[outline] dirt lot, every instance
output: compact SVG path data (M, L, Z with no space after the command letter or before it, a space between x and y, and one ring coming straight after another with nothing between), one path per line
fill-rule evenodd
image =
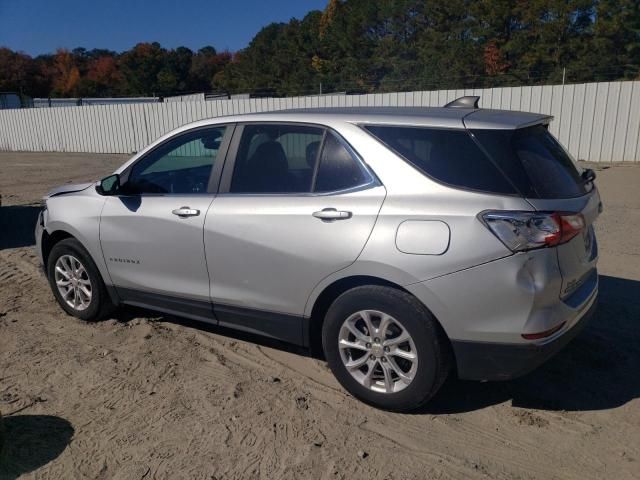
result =
M373 409L348 396L332 377L324 363L286 345L139 310L123 310L113 319L89 325L66 315L58 308L43 277L39 273L31 234L37 209L33 205L49 188L68 181L92 180L110 172L124 160L125 156L38 154L0 154L0 191L4 197L0 217L0 410L5 417L6 445L0 478L52 478L132 479L171 478L224 479L244 478L401 479L492 478L507 479L597 478L618 479L640 478L640 166L617 166L596 172L606 209L597 226L600 244L601 298L598 315L582 334L543 368L518 381L484 384L451 380L428 408L413 415L391 414Z

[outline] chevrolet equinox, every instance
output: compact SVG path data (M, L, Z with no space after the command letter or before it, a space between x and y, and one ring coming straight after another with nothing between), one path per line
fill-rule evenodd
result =
M433 396L451 371L461 379L500 380L521 376L544 362L577 334L595 307L598 288L597 247L593 224L602 209L592 170L579 168L547 128L552 117L532 113L479 109L477 97L463 97L442 108L367 108L296 110L215 118L186 125L160 138L99 183L63 186L50 192L36 226L37 248L55 298L66 312L89 322L107 316L117 304L132 305L259 334L306 347L319 347L340 384L357 398L383 409L405 411L421 406Z

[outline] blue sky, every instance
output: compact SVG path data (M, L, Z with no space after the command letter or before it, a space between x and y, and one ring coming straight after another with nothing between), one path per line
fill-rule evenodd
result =
M324 8L328 0L164 0L0 0L0 45L33 55L52 52L59 48L106 48L118 51L125 50L140 42L157 41L167 48L185 46L195 50L206 45L211 45L220 50L229 49L234 51L246 46L260 28L274 21L285 22L294 17L301 18L310 10Z

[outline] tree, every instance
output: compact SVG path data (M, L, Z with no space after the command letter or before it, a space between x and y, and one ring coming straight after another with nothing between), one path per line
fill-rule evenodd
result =
M161 47L159 43L154 42L152 43L140 43L134 46L133 49L123 53L120 57L119 62L120 69L126 80L126 93L130 95L154 95L161 94L158 75L163 69L166 57L166 50ZM166 86L166 78L163 79L162 86Z
M165 94L180 93L187 91L189 87L189 75L192 63L193 52L187 48L182 46L166 52L166 56L164 68L159 75L159 90ZM165 80L166 88L163 88L160 74ZM166 82L171 77L171 81Z
M619 78L635 79L640 78L640 2L636 0L601 0L596 3L595 14L596 21L593 26L593 36L590 43L591 53L587 62L587 68L591 69L596 79L608 79L612 76Z
M488 75L497 75L503 73L508 69L510 65L504 58L504 54L499 47L496 40L491 40L485 45L483 58L485 66L485 70Z
M80 72L78 66L76 65L74 55L66 49L59 49L56 53L53 59L53 66L51 70L53 93L62 96L73 96L78 94L77 88L80 78Z
M228 63L222 74L215 76L215 85L226 91L245 91L276 95L304 93L318 85L312 63L320 16L319 12L311 12L302 21L294 19L287 24L281 23L273 23L263 28L253 39L248 46Z
M115 57L107 54L90 60L86 75L83 80L83 96L114 96L123 92L124 86L124 78L118 67L117 61Z
M227 51L218 53L214 47L206 46L199 50L192 58L191 67L189 73L189 89L193 91L207 91L212 88L217 88L213 78L223 70L232 59L232 54Z

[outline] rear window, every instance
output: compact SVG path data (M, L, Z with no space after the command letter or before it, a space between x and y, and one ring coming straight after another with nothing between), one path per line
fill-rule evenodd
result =
M365 126L365 129L428 176L443 183L456 187L481 191L491 193L512 195L517 193L514 187L477 145L466 130L449 130L417 127L385 126Z
M543 124L537 126L514 130L473 130L472 132L498 165L508 176L525 197L555 199L578 197L590 191L591 184L585 184L574 162L564 149Z

